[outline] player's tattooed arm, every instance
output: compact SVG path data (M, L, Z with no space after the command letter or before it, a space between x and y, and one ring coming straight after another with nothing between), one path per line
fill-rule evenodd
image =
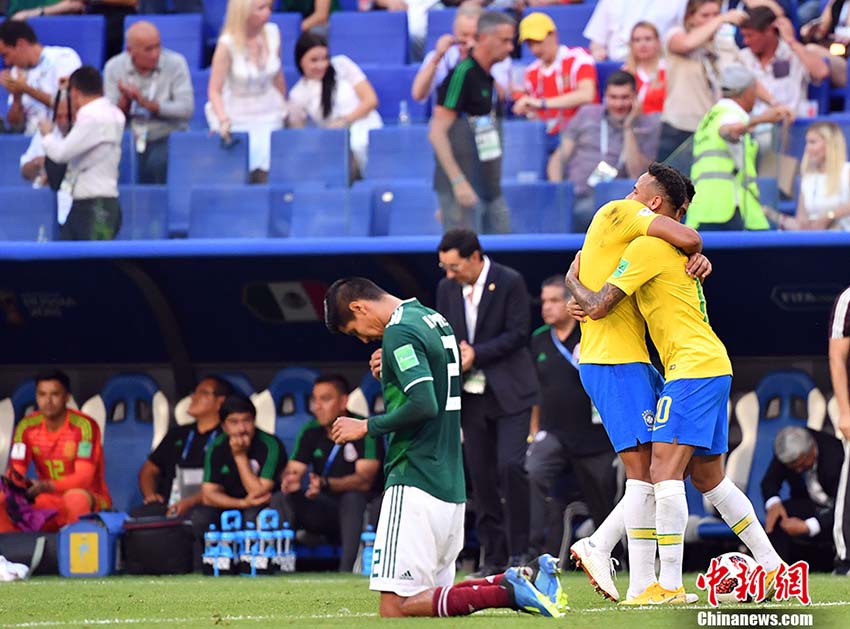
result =
M579 282L575 277L573 283L569 281L570 275L568 275L567 287L571 292L576 301L592 320L596 320L605 317L626 295L622 290L611 284L606 283L599 292L592 291Z

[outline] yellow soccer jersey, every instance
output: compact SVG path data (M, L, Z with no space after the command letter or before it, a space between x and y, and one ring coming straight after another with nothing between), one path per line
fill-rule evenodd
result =
M607 203L597 211L589 227L582 250L579 278L583 285L594 291L599 291L616 268L629 243L638 237L646 235L649 225L658 216L638 201L628 200L618 200ZM582 336L580 362L584 364L622 364L636 362L650 363L645 341L645 325L633 298L629 297L621 302L605 317L597 321L589 320L582 324Z
M688 276L685 270L687 256L665 241L654 237L641 237L629 244L616 270L606 281L630 295L635 295L640 313L646 321L653 341L663 362L666 381L688 378L706 378L733 374L726 349L709 324L702 286L698 279Z

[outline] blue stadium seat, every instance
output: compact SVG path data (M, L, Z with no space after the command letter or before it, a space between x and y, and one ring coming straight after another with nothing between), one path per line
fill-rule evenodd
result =
M56 201L55 194L52 190L43 188L36 189L19 186L18 187L0 188L0 240L35 241L41 232L45 233L48 238L52 237L56 222Z
M789 129L790 135L789 139L788 154L800 160L802 159L805 148L805 139L806 131L811 124L818 122L832 122L840 126L847 140L848 150L848 158L850 158L850 114L832 114L827 116L821 116L814 118L800 118L796 119Z
M10 399L0 399L0 474L5 474L10 453L11 444L13 443L15 420L14 409Z
M790 426L806 427L814 408L813 401L819 397L825 408L825 401L812 379L806 372L798 370L785 370L768 373L759 383L754 391L742 397L736 407L736 413L742 432L742 441L729 457L730 476L739 467L745 472L749 469L746 493L752 502L757 516L763 523L765 515L764 504L765 498L761 492L761 482L773 456L773 446L776 436L781 429Z
M126 16L124 22L124 32L133 24L140 21L152 22L160 32L161 46L185 56L190 71L203 67L203 29L202 16L198 14L184 13L183 14Z
M10 397L14 409L15 421L17 422L30 412L36 408L36 389L35 380L31 378L26 380L16 387Z
M135 150L134 142L132 134L128 129L122 135L121 155L119 167L118 183L126 185L137 183L138 171L138 155Z
M362 13L338 12L331 14L330 20L329 37L330 55L345 54L358 64L372 64L398 65L407 63L408 47L407 16L405 12L374 11Z
M189 229L188 234L190 238L264 238L268 236L269 226L269 186L241 184L243 185L210 185L193 187L191 192Z
M214 49L221 30L226 12L228 0L203 0L203 35L207 48Z
M457 10L456 8L448 8L444 9L433 9L428 11L428 21L427 32L425 42L425 54L435 49L437 40L444 34L451 34L453 31L453 25Z
M278 26L281 34L281 44L280 49L282 64L285 67L295 67L295 58L294 54L295 44L301 33L301 26L302 16L297 13L273 13L268 20Z
M214 374L214 375L226 381L232 386L234 390L246 396L251 396L256 390L249 377L244 372L222 372Z
M31 137L15 134L0 134L0 164L2 164L2 168L0 168L0 187L15 186L30 186L32 184L23 178L20 171L20 158L26 151L32 139Z
M207 100L207 92L209 80L210 68L199 70L191 70L191 76L195 101L195 106L192 119L188 122L190 130L204 130L209 129L204 111L204 107Z
M274 400L276 412L275 434L281 439L286 447L287 454L292 454L295 440L302 425L311 418L309 401L312 391L314 381L319 374L317 370L301 367L289 367L281 370L275 375L269 385L268 390Z
M548 14L556 24L560 44L572 47L579 46L589 48L589 40L584 37L582 33L595 7L595 3L583 3L560 6L545 6L526 9L525 15L534 12L540 12ZM526 44L522 51L522 58L530 60L534 58Z
M405 126L390 126L372 130L369 137L369 157L366 168L365 179L395 179L404 178L430 180L433 175L435 164L433 150L428 139L428 124Z
M608 182L599 183L594 189L594 204L597 209L609 201L625 198L633 189L635 181L631 179L615 179Z
M378 110L386 124L395 124L398 120L401 101L406 102L409 116L412 122L424 122L427 118L427 102L419 102L412 99L411 94L411 87L418 68L416 65L401 65L397 66L383 65L370 65L361 67L375 90L379 101Z
M397 182L374 188L374 225L386 225L386 234L373 231L374 235L442 235L442 226L435 214L438 204L430 182Z
M349 179L349 155L348 132L344 129L304 128L306 129L283 129L272 133L271 146L271 161L269 179L271 183L307 183L312 182L335 186L347 186Z
M168 237L168 191L166 186L160 185L127 185L119 187L119 198L122 216L121 227L117 235L118 240L135 240L164 239Z
M371 223L371 195L368 190L343 188L325 188L317 186L299 186L294 190L291 200L291 220L290 237L326 237L369 236Z
M759 190L759 200L762 205L767 205L775 209L778 207L780 197L778 183L775 177L757 177L757 183Z
M57 16L39 17L28 20L41 44L52 46L64 46L72 48L78 53L83 64L91 65L99 69L103 67L105 60L105 18L100 15L55 15Z
M81 410L99 422L105 421L104 440L105 477L113 502L113 508L119 511L127 511L133 506L141 503L141 495L138 489L136 478L141 465L150 451L153 434L153 423L169 413L169 404L155 380L146 374L136 373L115 375L107 381L100 393L87 401Z
M502 125L503 139L502 172L502 180L532 178L539 180L546 180L546 165L548 156L546 148L545 127L544 123L539 121L517 120L505 120Z
M502 192L511 213L511 233L569 233L572 223L572 208L574 204L574 195L572 183L559 183L538 181L529 183L511 182L502 182Z
M242 184L247 182L248 170L248 134L233 134L235 143L228 148L222 147L219 136L209 136L204 132L175 132L169 136L168 186L169 204L169 235L186 235L189 225L191 190L193 186L208 184Z
M623 64L621 62L609 61L605 61L601 62L596 62L596 66L598 83L598 93L601 101L604 97L605 83L608 77L614 72L621 69Z

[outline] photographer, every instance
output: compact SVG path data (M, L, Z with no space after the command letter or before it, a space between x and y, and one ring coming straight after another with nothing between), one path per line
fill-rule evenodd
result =
M60 230L60 240L114 240L120 226L121 218L117 185L122 140L125 118L123 113L103 97L103 83L100 73L92 66L83 66L74 72L69 78L69 93L73 123L71 131L62 139L53 134L54 123L49 120L42 121L39 126L46 156L58 164L68 164L67 176L73 201L67 220Z

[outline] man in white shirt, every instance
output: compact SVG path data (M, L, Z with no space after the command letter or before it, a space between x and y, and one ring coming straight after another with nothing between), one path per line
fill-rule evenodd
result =
M583 32L584 37L590 40L590 52L597 61L625 61L628 54L631 30L638 21L647 21L655 25L659 32L665 34L672 26L682 26L687 0L599 0Z
M52 116L53 101L61 83L74 71L82 65L79 55L71 48L55 46L42 46L38 41L34 31L26 22L7 19L0 24L0 52L8 69L0 71L0 83L9 93L7 121L13 131L32 135L37 132L39 122Z
M110 240L115 238L121 222L117 183L125 118L123 112L104 97L101 74L92 66L83 66L74 72L69 79L69 91L74 119L72 130L62 139L52 134L53 123L48 119L39 124L46 156L58 163L67 163L69 167L62 186L68 186L74 200L68 217L60 232L60 240Z

